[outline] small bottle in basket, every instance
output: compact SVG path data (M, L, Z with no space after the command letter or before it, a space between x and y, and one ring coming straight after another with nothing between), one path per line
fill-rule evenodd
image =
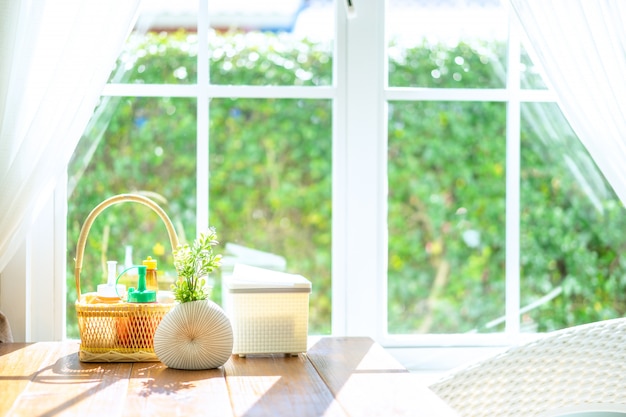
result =
M143 260L143 265L146 266L146 286L148 290L158 291L157 270L157 260L152 258L151 256L148 256L147 259Z
M116 284L116 269L117 261L107 261L108 274L107 283L105 284L99 284L97 287L96 297L91 302L108 303L115 303L120 302L125 293L125 285L121 284Z

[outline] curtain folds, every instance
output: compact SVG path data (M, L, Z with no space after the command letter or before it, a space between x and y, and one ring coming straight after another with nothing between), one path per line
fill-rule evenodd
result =
M509 0L513 7L529 40L529 52L537 64L543 67L544 79L556 94L561 110L574 130L621 201L626 204L626 27L626 3L622 0Z
M62 175L98 101L102 89L125 40L135 20L140 0L109 0L104 2L88 0L67 0L56 2L41 0L6 0L0 6L0 272L4 269L36 218L42 205L49 201L58 179Z

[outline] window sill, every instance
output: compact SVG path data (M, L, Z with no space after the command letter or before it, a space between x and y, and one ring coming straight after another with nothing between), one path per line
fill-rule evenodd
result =
M479 347L436 347L386 348L386 351L396 358L399 362L411 372L418 374L423 377L424 383L427 385L435 381L454 369L461 368L493 356L506 350L508 346L486 347L481 346Z

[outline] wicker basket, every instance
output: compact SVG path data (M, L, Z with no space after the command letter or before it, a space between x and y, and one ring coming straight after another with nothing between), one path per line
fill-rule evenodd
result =
M132 194L120 194L107 199L92 210L82 227L77 245L76 257L75 276L77 294L76 307L81 342L79 352L79 360L85 362L139 362L158 361L154 349L154 334L163 317L174 307L175 303L134 303L120 302L111 304L103 303L87 303L85 295L81 296L80 277L87 235L96 217L107 207L124 202L136 202L144 205L156 212L166 225L172 249L178 247L178 239L172 223L166 213L152 200L144 196Z

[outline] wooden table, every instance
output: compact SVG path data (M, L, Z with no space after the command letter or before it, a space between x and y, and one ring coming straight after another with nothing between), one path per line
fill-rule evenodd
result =
M251 356L244 358L232 356L222 368L202 371L182 371L168 368L159 362L143 363L82 363L77 360L78 342L43 342L31 344L0 344L0 416L157 416L270 416L274 417L339 416L449 416L457 415L437 397L419 382L417 376L408 372L379 345L368 338L322 338L313 343L307 353L292 357L281 355Z

